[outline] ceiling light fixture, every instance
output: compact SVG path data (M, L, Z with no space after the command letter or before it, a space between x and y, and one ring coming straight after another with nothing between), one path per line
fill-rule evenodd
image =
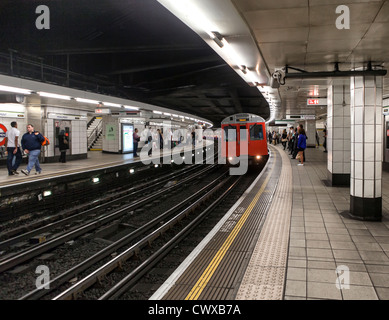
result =
M103 102L104 106L108 106L113 107L121 108L121 105L119 104L107 102Z
M24 94L28 95L32 93L32 91L30 90L18 88L6 86L0 85L0 91L3 91L15 93Z
M95 100L86 99L82 98L76 98L74 99L78 102L84 103L95 104L100 104L100 102Z
M38 92L38 93L41 97L54 98L54 99L69 100L67 101L71 100L71 97L69 96L67 96L55 94L44 92Z
M122 106L126 109L133 110L139 110L139 108L138 107L130 106Z

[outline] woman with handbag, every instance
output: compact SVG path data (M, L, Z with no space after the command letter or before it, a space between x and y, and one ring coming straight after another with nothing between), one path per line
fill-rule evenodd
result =
M287 135L288 137L287 132L285 128L284 131L283 131L281 139L282 139L281 141L284 148L283 150L287 149L286 148L286 145L288 141L287 137Z

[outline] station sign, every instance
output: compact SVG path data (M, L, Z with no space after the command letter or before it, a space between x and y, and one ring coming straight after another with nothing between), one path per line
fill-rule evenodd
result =
M389 114L389 107L385 107L383 110L383 115L388 116Z
M61 114L49 113L47 117L49 119L66 120L78 120L80 121L87 120L87 118L86 116L74 115L67 115Z
M310 106L326 106L327 104L327 99L314 98L311 98L307 99L307 105Z
M95 109L95 113L98 114L110 114L111 112L111 110L109 109Z
M0 124L0 146L1 146L5 145L5 141L7 129L3 124Z
M302 115L301 118L303 120L315 120L316 118L316 116L314 115Z
M112 112L111 115L113 117L138 117L140 116L140 112L138 111L123 111L119 112Z
M6 112L0 111L0 117L7 118L25 118L25 114L24 113L16 112Z

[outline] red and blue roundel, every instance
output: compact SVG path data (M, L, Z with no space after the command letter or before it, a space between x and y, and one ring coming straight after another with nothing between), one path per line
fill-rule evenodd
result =
M5 144L5 140L7 129L3 124L0 124L0 146L3 146Z

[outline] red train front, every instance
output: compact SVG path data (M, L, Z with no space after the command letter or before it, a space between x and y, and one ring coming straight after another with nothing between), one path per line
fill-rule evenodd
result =
M237 157L243 156L247 156L250 164L260 163L267 160L268 156L268 150L266 134L266 126L265 121L262 117L252 114L236 114L228 117L222 121L222 157L227 159L229 163L233 163Z

